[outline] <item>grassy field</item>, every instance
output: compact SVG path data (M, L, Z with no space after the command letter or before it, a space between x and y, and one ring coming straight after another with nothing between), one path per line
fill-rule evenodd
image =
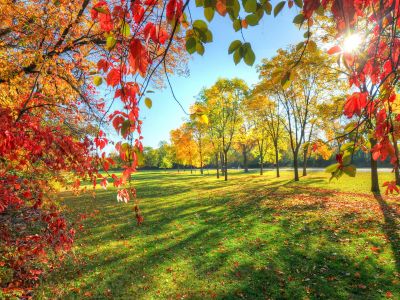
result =
M359 173L355 179L344 176L341 180L328 183L329 175L322 173L312 173L295 183L292 172L283 172L281 178L275 178L275 173L269 171L263 176L232 171L227 182L215 179L215 171L207 175L159 171L161 172L142 172L134 176L144 220L142 227L137 226L132 203L117 203L115 189L97 190L96 198L88 195L75 196L67 192L63 195L69 208L68 217L74 219L86 212L90 216L82 222L83 229L77 232L74 255L59 264L58 268L42 282L36 293L44 299L304 299L400 299L400 204L397 197L377 196L369 193L369 173ZM393 174L379 174L382 182L392 178Z

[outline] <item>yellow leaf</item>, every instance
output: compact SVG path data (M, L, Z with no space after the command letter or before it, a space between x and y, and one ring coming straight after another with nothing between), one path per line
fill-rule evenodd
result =
M145 105L150 109L152 106L152 100L149 98L145 98Z
M203 123L208 124L208 119L207 115L204 114L200 116L200 119Z

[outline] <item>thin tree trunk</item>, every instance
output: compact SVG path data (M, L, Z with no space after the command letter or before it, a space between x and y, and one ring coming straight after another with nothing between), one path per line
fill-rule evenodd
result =
M374 160L372 156L372 151L370 155L371 159L371 191L377 193L381 192L380 191L378 176L378 172L377 168L378 162ZM375 146L377 142L376 139L372 139L371 142L371 149Z
M307 146L304 150L304 154L303 169L303 176L307 176L307 153L308 151Z
M294 157L294 167L295 177L295 181L299 181L298 166L298 151L294 151L293 153Z
M400 185L400 181L399 166L399 161L395 162L395 171L396 185ZM397 141L394 142L395 153L397 158L399 158L399 152L398 148Z
M277 143L274 143L275 150L276 162L276 171L277 175L275 176L280 177L279 162L279 155L278 150Z
M217 179L219 179L219 170L218 159L219 161L218 156L218 152L216 152L216 161L217 175Z
M222 175L223 177L225 173L224 168L225 167L224 160L224 156L223 152L220 152L221 165L221 169Z
M277 177L280 177L279 166L279 154L278 150L277 141L274 141L275 155L275 159L276 169Z
M227 174L227 152L225 152L225 157L224 161L225 165L225 181L229 180L228 179Z
M200 165L201 171L202 176L203 174L203 163L202 158L201 143L201 138L200 140L200 148L199 146L200 150L200 161L201 167Z
M192 166L191 164L191 175L193 173Z
M249 172L248 169L247 151L245 150L247 150L245 145L243 143L243 154L244 158L243 156L244 160L244 172L247 173Z
M178 164L178 174L179 172L179 162Z
M261 164L260 171L260 175L263 175L263 161L264 157L263 152L263 141L261 144L260 150Z

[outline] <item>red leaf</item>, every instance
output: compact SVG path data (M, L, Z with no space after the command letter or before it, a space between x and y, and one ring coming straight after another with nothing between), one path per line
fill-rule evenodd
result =
M130 45L130 48L129 61L132 73L135 74L139 71L140 73L145 74L147 70L148 64L152 62L149 54L145 46L143 45L139 39L133 39Z
M109 163L105 161L103 163L104 172L105 170L107 172L109 169Z
M106 81L107 81L107 85L112 85L110 86L115 87L121 80L121 74L119 69L112 68L114 69L111 69L107 76Z
M342 50L339 46L335 46L331 48L327 51L327 54L331 55L337 53L342 52Z

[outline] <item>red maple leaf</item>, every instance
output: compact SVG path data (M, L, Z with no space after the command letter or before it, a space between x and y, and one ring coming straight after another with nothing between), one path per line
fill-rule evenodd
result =
M130 45L129 61L132 73L136 74L138 70L141 74L145 74L149 63L153 63L148 52L146 48L141 42L139 39L133 39Z

